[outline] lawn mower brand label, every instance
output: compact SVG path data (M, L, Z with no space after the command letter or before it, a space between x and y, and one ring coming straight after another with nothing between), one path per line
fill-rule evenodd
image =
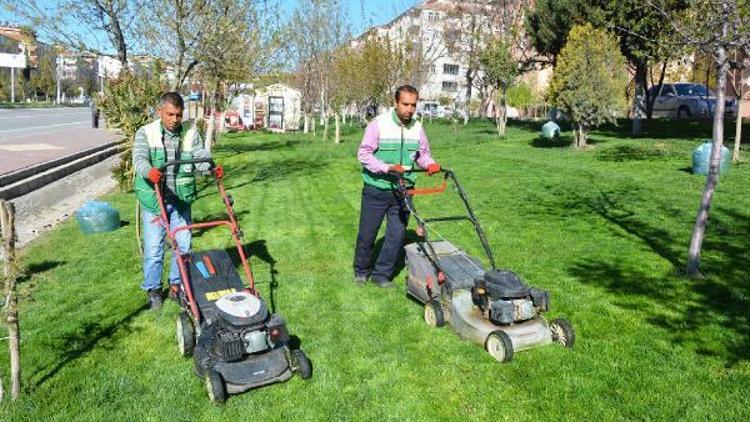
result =
M223 290L211 292L206 293L205 296L208 301L215 301L226 295L236 292L232 289L225 289L227 290Z

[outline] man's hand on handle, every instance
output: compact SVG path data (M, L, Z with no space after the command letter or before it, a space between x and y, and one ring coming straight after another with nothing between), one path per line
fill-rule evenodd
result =
M159 170L157 168L153 167L149 171L147 176L148 180L152 182L154 184L158 184L163 176L163 173Z
M405 172L406 171L403 166L399 165L391 165L390 167L389 165L388 171L389 173L394 172L398 173L403 175Z
M223 178L224 175L224 171L222 166L220 165L216 165L214 169L214 173L216 178Z
M433 163L428 165L426 170L427 170L428 175L431 176L436 173L440 172L441 168L439 164L435 163Z

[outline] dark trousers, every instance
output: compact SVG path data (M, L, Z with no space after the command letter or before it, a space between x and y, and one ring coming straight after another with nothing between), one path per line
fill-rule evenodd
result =
M402 250L409 214L397 192L393 191L386 191L365 185L362 191L362 195L359 228L356 244L354 262L354 274L360 276L370 275L372 280L383 281L391 279ZM384 242L373 268L372 263L373 248L376 237L384 217L387 217L386 231Z
M92 128L98 128L99 126L99 122L100 114L97 110L97 112L92 112Z

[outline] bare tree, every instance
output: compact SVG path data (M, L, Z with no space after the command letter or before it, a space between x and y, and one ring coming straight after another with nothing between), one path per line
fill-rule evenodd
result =
M692 277L699 276L701 247L705 235L706 225L715 190L719 180L719 172L723 142L725 103L725 92L727 84L727 74L730 68L747 68L750 55L750 5L741 0L688 0L689 8L684 14L668 13L663 0L644 0L648 5L661 12L681 43L692 47L713 57L716 77L716 102L713 125L713 142L708 175L697 214L689 247L686 274ZM741 62L732 60L732 53L741 50L743 58Z
M239 91L226 89L232 85L251 81L256 72L265 66L263 42L262 15L251 0L212 0L205 8L204 19L211 23L203 26L205 31L197 42L194 59L200 63L197 71L210 92L211 115L207 124L205 145L210 148L214 142L215 120L214 112L218 111L222 113L219 121L223 121L223 113L227 103L231 100L230 93Z
M151 53L162 58L173 64L174 70L174 78L170 83L170 90L176 90L182 85L198 63L196 51L200 38L207 32L211 32L205 27L212 24L210 14L206 10L211 0L146 0L140 11L140 18L138 22L139 33L143 34L143 42Z
M128 68L128 55L132 40L131 35L137 16L137 12L142 6L144 0L60 0L48 6L49 2L41 0L0 0L0 4L12 13L29 23L37 32L42 39L73 49L100 53L106 50L106 43L114 50L124 70Z
M2 230L4 265L4 291L5 313L8 330L11 386L11 397L14 401L19 398L21 389L20 340L20 331L18 321L16 286L15 244L16 240L14 205L10 202L0 200L0 226ZM2 386L0 382L0 400L2 400Z
M296 67L295 78L295 83L302 93L304 120L304 133L308 132L312 114L317 106L321 121L327 122L328 97L330 96L330 71L333 65L334 57L334 50L342 44L349 34L347 18L343 11L339 0L301 0L293 13L290 23L284 31L286 35L285 43L291 66ZM313 131L316 125L313 120Z

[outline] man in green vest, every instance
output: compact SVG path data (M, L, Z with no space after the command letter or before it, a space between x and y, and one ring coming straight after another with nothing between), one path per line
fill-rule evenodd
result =
M401 173L407 183L413 185L417 175L409 171L416 165L427 170L429 175L439 172L440 167L431 156L429 145L421 123L412 118L415 112L418 99L418 92L413 86L405 85L397 89L395 95L395 107L374 119L367 127L361 144L358 151L358 158L363 166L362 174L364 182L362 194L358 237L356 243L354 262L354 282L361 285L369 279L378 286L384 288L393 287L392 279L403 245L409 214L398 194L397 187L397 178L388 173ZM372 259L374 241L384 218L387 218L385 241L373 266Z
M169 225L172 230L191 223L191 204L196 196L196 189L194 172L210 170L210 163L190 164L166 167L163 173L159 168L167 161L210 158L209 152L204 148L200 135L192 123L182 121L184 106L183 98L175 91L162 94L157 112L159 119L140 128L136 133L132 155L135 174L135 192L141 206L141 215L143 231L143 264L144 280L140 286L147 294L148 301L151 309L160 309L163 300L161 280L165 241L165 227L160 223L161 213L157 200L154 185L160 182ZM170 295L177 296L180 284L180 276L176 256L172 256L169 275ZM176 237L180 254L187 254L191 249L191 234L189 230L177 232ZM214 171L217 177L223 177L223 170L217 166Z

